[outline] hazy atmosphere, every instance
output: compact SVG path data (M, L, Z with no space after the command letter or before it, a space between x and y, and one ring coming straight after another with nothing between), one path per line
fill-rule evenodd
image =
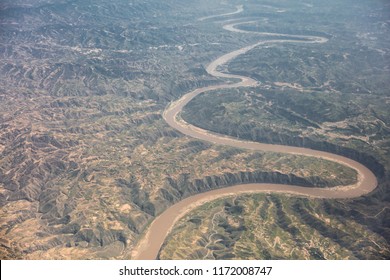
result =
M227 0L0 0L0 258L5 259L330 259L390 259L390 2L383 0L249 0L245 1Z

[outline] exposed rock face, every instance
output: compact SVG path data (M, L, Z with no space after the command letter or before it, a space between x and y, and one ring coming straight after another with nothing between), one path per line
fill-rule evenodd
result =
M381 178L384 177L385 169L383 165L373 156L363 152L350 148L323 141L314 140L308 137L302 137L298 135L294 135L276 131L270 129L254 127L248 124L234 128L230 131L225 131L218 128L217 126L213 127L206 123L197 123L198 126L205 129L214 131L218 133L230 135L234 137L238 135L243 139L265 143L273 144L277 144L300 147L305 147L337 154L350 158L359 162L368 167L376 176Z
M310 138L304 137L292 137L289 135L272 131L266 131L262 129L256 129L252 130L251 134L244 134L240 136L247 139L252 139L260 142L278 144L295 146L300 147L305 147L337 154L353 159L361 163L366 166L373 171L376 176L380 177L384 177L385 170L382 164L377 161L374 157L363 152L357 151L353 149L336 145L325 141L317 141Z
M305 178L299 177L293 174L283 174L279 172L266 172L259 170L252 172L227 173L219 176L209 176L202 178L191 180L189 174L182 174L178 180L167 177L163 188L159 190L160 194L160 199L155 202L155 208L161 210L156 213L161 212L167 206L184 198L194 194L210 190L238 184L257 183L267 183L288 184L309 187L328 187L337 185L337 181L326 181L318 177L307 177Z
M96 224L89 225L90 217L83 211L75 211L84 204L87 188L80 186L80 182L93 189L98 182L99 170L95 168L89 168L81 161L74 160L74 150L78 151L82 143L72 140L60 140L56 136L45 133L35 133L28 126L25 130L11 131L4 135L8 144L1 152L2 164L0 171L0 184L6 189L0 195L0 203L4 208L11 202L27 201L29 206L18 212L18 216L6 223L2 224L1 230L9 232L15 229L19 224L30 221L38 221L40 229L33 238L44 241L21 247L3 241L4 249L4 258L17 258L60 247L66 247L70 249L78 248L87 249L92 258L96 252L118 242L127 247L131 247L136 239L154 217L176 202L193 194L236 184L253 183L277 183L298 185L307 187L316 186L320 187L333 186L338 184L337 180L327 181L318 177L308 177L304 178L291 174L285 174L278 172L265 172L261 170L250 172L225 173L201 178L194 178L187 173L181 174L178 178L166 177L160 188L152 195L146 190L141 187L139 182L135 177L130 175L127 179L116 179L114 185L120 191L122 203L127 203L132 210L128 212L109 212L110 216L108 220L113 222L117 221L125 227L114 227L105 225L97 220ZM152 114L138 120L140 126L147 122L159 122L162 118L156 114ZM201 152L208 147L199 142L194 142L189 148L194 151ZM367 161L367 157L362 156L359 152L340 149L349 156L358 157ZM324 143L324 148L336 149L337 147ZM307 142L298 140L297 144L306 145ZM168 130L169 136L177 137L177 135ZM232 155L221 155L222 159ZM98 256L104 258L104 252ZM378 230L384 231L381 225ZM149 136L148 141L154 141ZM377 167L379 174L381 166ZM101 208L105 206L103 200Z
M143 219L134 220L130 220L129 227L137 233L142 232L147 223L152 217L157 215L176 202L194 194L210 190L238 184L255 183L270 183L289 184L310 187L331 187L337 185L337 180L333 181L327 181L318 177L308 177L304 178L291 174L285 174L278 172L266 172L260 170L252 172L227 173L219 176L207 176L203 178L191 179L190 174L183 174L176 180L169 177L166 178L162 188L160 188L156 197L150 199L148 194L139 189L139 185L133 180L126 181L121 179L116 183L123 188L123 192L144 214Z

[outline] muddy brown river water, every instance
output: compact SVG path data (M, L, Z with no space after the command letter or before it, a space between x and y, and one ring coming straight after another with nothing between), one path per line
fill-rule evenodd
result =
M253 33L270 36L290 36L291 39L284 40L263 40L255 44L233 51L218 58L209 64L207 71L210 75L231 80L223 84L199 88L188 93L178 100L170 104L163 113L164 120L171 126L185 135L216 144L256 151L266 151L302 155L325 159L351 167L357 171L357 182L352 185L328 188L304 187L289 185L263 183L238 185L209 191L191 196L171 206L158 216L153 221L140 239L137 245L131 253L131 259L155 260L164 241L176 222L191 210L207 202L220 198L235 195L251 193L282 193L315 198L341 199L358 197L367 194L376 188L377 180L374 174L363 165L351 159L331 153L304 148L290 146L267 144L241 140L211 132L192 125L180 118L180 113L186 104L198 95L205 92L221 89L244 87L252 87L257 85L256 81L248 77L219 72L216 68L256 47L267 44L298 43L325 43L328 39L315 36L305 36L245 31L245 33ZM227 30L239 32L235 23L223 26ZM232 78L240 81L231 83Z

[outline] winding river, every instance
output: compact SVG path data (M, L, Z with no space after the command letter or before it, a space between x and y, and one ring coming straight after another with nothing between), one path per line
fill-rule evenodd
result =
M269 144L241 140L211 132L192 125L180 118L180 112L193 98L202 93L214 90L221 89L255 86L259 83L248 77L219 72L217 68L222 65L256 47L267 44L298 43L326 43L328 39L320 37L257 32L242 30L237 27L241 23L227 24L223 28L230 31L248 33L278 37L285 37L289 39L282 39L262 40L255 44L233 51L222 56L210 63L206 70L212 76L230 80L223 84L215 85L196 89L186 94L176 101L168 105L163 114L164 120L171 126L185 135L216 144L256 151L266 151L309 156L334 161L357 170L357 182L353 185L328 188L311 188L289 185L262 183L237 185L197 194L184 199L170 207L154 219L130 255L132 259L156 259L163 242L177 221L190 211L205 203L218 198L241 194L266 192L267 193L285 193L315 198L341 199L358 197L367 194L377 187L377 180L374 174L363 165L351 159L331 153L304 148L289 146ZM241 12L243 7L239 6L236 12L230 14ZM232 79L238 81L233 83Z

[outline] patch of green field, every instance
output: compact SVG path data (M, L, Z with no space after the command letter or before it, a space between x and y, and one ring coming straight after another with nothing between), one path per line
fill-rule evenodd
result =
M365 226L348 217L339 217L328 213L328 209L333 202L317 199L311 199L282 195L256 194L239 196L214 201L201 206L183 218L177 223L161 250L159 257L163 259L387 259L390 255L390 250L385 239ZM335 202L341 206L342 202Z

